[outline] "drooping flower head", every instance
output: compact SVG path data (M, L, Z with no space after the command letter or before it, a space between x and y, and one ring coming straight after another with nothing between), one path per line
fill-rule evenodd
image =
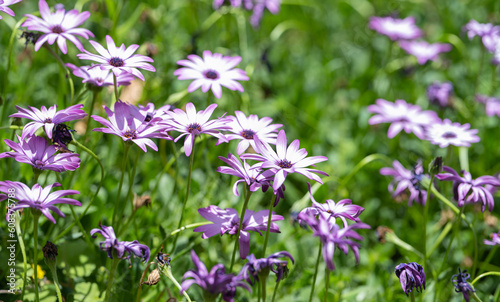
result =
M494 199L490 191L484 187L485 185L500 186L500 180L493 176L482 176L472 180L470 172L462 171L463 177L462 177L452 168L444 166L443 169L446 173L437 174L436 178L443 181L453 181L453 189L454 199L456 200L459 207L464 206L466 202L469 203L475 203L482 202L482 211L484 212L486 208L488 204L488 210L491 212L494 206Z
M28 106L29 109L25 109L16 105L17 113L10 115L10 117L24 118L32 120L34 121L26 124L23 130L22 137L30 136L34 135L39 128L44 127L46 133L48 138L52 139L53 131L54 127L58 124L70 121L81 119L87 115L81 108L83 108L83 104L77 104L61 110L57 111L57 105L47 108L43 106L39 109L34 107Z
M92 238L98 237L94 234L99 234L104 237L105 241L99 243L100 249L107 252L109 258L113 259L114 254L121 259L126 259L130 261L130 257L134 255L142 259L146 264L150 257L150 250L148 246L141 244L136 240L132 241L119 241L116 237L113 227L99 224L100 229L96 228L91 230L90 234Z
M500 245L500 232L496 233L492 233L491 236L492 240L484 240L484 244L493 246L496 245Z
M474 129L470 129L470 124L468 123L462 125L459 123L452 123L449 119L445 119L440 123L434 123L430 125L427 129L427 138L432 144L439 145L440 148L445 148L450 145L462 147L470 147L470 143L476 143L480 141L480 138L477 136L478 130Z
M235 209L229 208L223 210L216 206L212 205L208 207L198 209L199 214L206 219L214 223L212 224L203 225L194 229L193 232L203 232L202 237L204 239L220 234L221 236L226 233L233 235L237 234L240 223L240 219L238 213ZM257 232L262 236L261 231L266 231L269 217L269 212L266 210L262 210L255 213L251 210L246 210L241 229L239 239L239 248L240 258L244 259L248 256L250 247L250 235L247 231L253 231ZM279 221L284 219L283 216L273 214L272 213L271 222L270 232L279 233L279 228L275 221Z
M414 168L411 170L406 169L399 161L395 160L393 163L393 168L384 167L380 170L380 174L384 175L393 176L394 178L389 185L388 189L392 194L392 198L402 195L407 189L410 194L408 201L409 207L415 201L423 205L425 205L428 192L420 187L420 181L426 176L423 172L422 162L418 161Z
M9 152L0 153L0 158L4 158L6 157L13 158L18 162L30 164L35 168L41 170L51 170L56 172L73 171L79 167L80 163L79 155L75 153L57 153L58 147L54 145L49 146L47 141L44 138L36 136L29 136L24 139L17 135L19 144L5 138L5 143L13 150Z
M374 16L370 18L369 28L374 30L381 34L388 36L392 40L415 39L421 37L423 33L415 24L415 17L408 17L404 19L399 19L391 17L378 17Z
M8 7L9 6L17 3L23 0L0 0L0 12L3 12L11 16L15 16L15 14L13 10ZM0 19L1 21L2 17L0 14Z
M242 165L241 161L237 157L229 153L227 158L219 156L219 159L223 161L230 166L221 166L217 168L217 172L232 175L241 178L237 180L233 186L233 193L235 196L239 196L237 185L241 183L245 183L248 185L251 192L254 192L262 188L263 192L266 192L270 184L266 176L261 173L260 164L261 163L251 166L244 161Z
M467 279L470 279L470 274L466 273L467 272L466 270L462 271L461 271L459 267L459 274L456 274L452 276L451 281L455 288L455 292L461 292L466 302L469 302L470 300L469 298L470 292L475 292L474 288L467 282Z
M463 30L467 32L467 35L470 40L476 36L483 37L492 33L494 29L494 25L490 23L480 23L475 20L470 20L463 28Z
M439 118L434 111L427 110L423 111L420 106L407 103L403 100L397 100L393 103L382 99L377 99L376 104L368 106L368 111L376 114L369 119L369 124L371 125L383 123L392 123L388 130L387 135L390 138L394 138L402 129L407 133L414 133L418 138L423 139L425 138L425 129L428 125L439 121Z
M239 275L243 277L247 282L253 286L254 284L259 282L260 278L267 278L270 272L275 273L277 278L276 282L278 282L284 278L286 278L288 273L288 261L279 259L280 258L289 258L294 264L294 259L291 254L286 251L282 251L273 254L265 258L256 259L253 253L246 258L248 262L244 265Z
M89 66L84 66L78 67L70 63L65 64L72 70L74 75L78 77L83 79L82 83L90 84L90 85L98 87L110 86L114 85L113 77L109 70L105 69L95 68L95 65ZM117 76L117 86L123 86L130 85L130 82L136 78L133 75L128 73L123 73Z
M476 95L476 100L481 103L485 104L486 108L486 113L488 116L492 116L496 115L500 118L500 98L495 97L491 97L483 95Z
M81 13L74 9L69 11L65 11L64 8L57 9L55 13L51 13L48 5L45 0L39 0L39 6L40 14L42 18L37 17L33 15L27 14L27 20L21 25L26 27L29 30L39 31L45 33L39 37L35 45L35 51L38 51L42 45L47 41L51 46L56 40L60 50L65 54L67 53L66 39L73 43L80 51L84 51L83 44L74 36L77 35L87 39L95 35L87 29L77 27L90 17L90 12L86 11Z
M451 102L451 96L453 93L453 87L452 83L448 82L441 83L435 82L427 87L427 96L430 102L438 105L442 107L450 106Z
M424 41L400 41L399 43L401 48L402 48L408 53L416 57L419 64L422 65L429 61L433 61L437 59L440 53L447 52L451 51L452 47L449 43L435 43L431 44Z
M56 222L49 210L64 218L66 216L54 205L59 204L65 204L77 206L81 206L80 202L74 199L63 197L68 195L81 194L77 191L73 190L60 190L51 193L52 188L55 187L62 186L58 183L55 183L42 188L39 184L35 184L31 189L23 183L14 181L0 181L0 191L6 194L0 194L0 201L7 199L7 196L16 200L15 206L10 208L7 212L7 220L10 220L10 215L14 212L26 208L31 208L35 210L39 210L45 217L55 224ZM14 198L10 196L14 194Z
M91 40L89 41L94 48L99 54L93 54L88 51L83 49L83 53L77 55L79 59L95 61L99 64L95 65L104 70L111 70L117 77L124 73L129 73L144 81L145 79L143 75L138 69L143 69L148 71L155 72L156 70L150 63L154 62L154 60L146 56L138 54L134 54L139 47L137 44L133 44L126 48L123 43L120 47L116 47L115 43L111 37L108 35L106 36L107 48L106 50L101 44Z
M216 53L212 54L209 50L205 50L202 58L194 54L188 55L188 60L178 60L177 64L185 67L175 70L174 75L178 76L178 80L194 80L188 87L188 92L192 92L201 87L202 92L206 93L210 88L217 99L222 97L222 86L234 91L244 92L243 86L238 81L246 81L249 79L244 70L237 68L233 68L242 61L240 56L231 57Z
M396 266L395 273L400 280L401 286L407 296L411 292L415 289L419 292L422 292L426 285L426 278L425 273L422 266L415 262L407 263L402 263Z
M197 112L195 106L191 103L186 104L186 112L180 109L175 109L168 113L172 119L165 123L167 131L174 130L182 134L175 139L175 143L181 138L185 136L184 147L186 156L190 156L192 151L195 137L204 133L218 138L220 140L215 144L217 145L223 142L227 142L227 140L223 134L218 131L223 130L230 130L229 126L227 125L228 119L224 117L218 118L213 120L209 120L213 112L217 106L217 104L210 104L205 110L201 110Z

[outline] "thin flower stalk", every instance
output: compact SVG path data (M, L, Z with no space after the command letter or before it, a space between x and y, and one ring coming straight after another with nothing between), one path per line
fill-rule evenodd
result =
M117 193L115 201L115 207L114 205L112 224L118 227L116 228L119 229L118 226L118 221L120 221L120 219L116 220L118 215L118 212L120 208L119 204L124 178L125 173L127 164L129 150L131 146L128 142L125 142L124 147L124 153L122 162L121 175L120 179Z
M231 264L229 270L230 271L232 271L235 260L236 252L238 250L239 246L239 242L238 238L240 237L241 230L243 226L243 223L240 223L238 229L236 236L231 260ZM248 184L247 186L246 184L244 193L245 199L240 218L240 221L244 221L245 214L248 204L248 202L252 193L250 190ZM268 220L271 221L271 219Z
M269 219L268 222L267 226L265 239L263 248L262 257L265 257L268 243L270 230L271 226L271 219ZM272 215L272 211L276 201L278 195L276 194L270 203L269 209L269 213L268 217L271 217Z
M320 260L322 257L322 244L321 240L319 246L318 250L318 254L315 266L315 270L313 278L313 283L312 281L311 289L310 293L309 302L313 302L313 298L315 287L317 276Z

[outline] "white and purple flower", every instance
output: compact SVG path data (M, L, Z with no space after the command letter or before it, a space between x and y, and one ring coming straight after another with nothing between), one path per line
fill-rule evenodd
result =
M477 136L478 130L474 129L470 129L470 124L467 123L462 125L459 123L452 123L449 119L445 119L440 123L434 123L427 127L426 135L428 140L433 144L437 145L441 148L445 148L450 145L462 147L469 147L471 143L476 143L480 141L480 138Z
M408 17L404 19L399 19L391 17L380 17L374 16L370 18L369 28L376 31L381 34L388 36L392 41L398 40L415 39L421 37L424 33L416 26L414 17Z
M445 43L435 43L431 44L425 41L400 41L399 43L401 48L402 48L408 53L416 57L419 64L422 65L429 61L433 61L437 59L439 54L445 52L449 52L452 48L451 44Z

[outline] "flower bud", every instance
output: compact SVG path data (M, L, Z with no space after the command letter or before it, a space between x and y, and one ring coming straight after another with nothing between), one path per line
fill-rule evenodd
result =
M443 165L443 161L441 156L437 157L429 164L429 172L433 175L439 174L442 170Z
M161 276L159 271L156 267L149 275L147 281L146 281L141 284L152 285L156 285L160 280Z
M58 253L57 246L48 240L45 245L42 249L46 264L52 269L55 265L57 261L56 256L57 258Z

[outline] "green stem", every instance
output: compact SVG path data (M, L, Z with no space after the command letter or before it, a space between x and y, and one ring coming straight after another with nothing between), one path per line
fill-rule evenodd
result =
M137 149L136 157L134 161L134 166L132 170L131 174L129 177L129 188L126 196L125 201L130 200L131 206L131 214L127 219L126 223L125 224L121 229L117 229L118 231L117 233L119 237L127 227L131 221L132 221L135 216L136 211L134 208L134 200L131 196L136 172L137 165L140 153Z
M117 79L116 75L115 75L113 71L114 88L115 100L117 103L119 100L118 92Z
M171 271L171 269L170 265L165 265L162 269L161 267L161 272L167 276L175 285L181 292L182 290L182 288L180 284L178 282L174 277ZM183 294L189 302L191 302L191 300L186 291L183 291Z
M473 285L478 281L483 278L487 276L500 276L500 272L488 272L484 273L475 278L471 283Z
M257 292L258 302L262 301L261 300L261 283L259 283L261 282L257 283L257 287L258 293Z
M411 293L410 291L410 294L411 302L415 302L415 298L413 290Z
M271 200L269 208L268 221L266 232L266 234L263 248L262 257L265 257L269 238L270 229L272 221L272 210L274 206L274 204L277 198L277 195L274 195L274 198Z
M482 302L482 300L477 296L476 292L471 292L471 296L474 300L478 302Z
M86 128L84 135L83 141L86 142L86 139L89 134L90 126L92 119L91 115L92 116L95 104L96 101L99 94L99 92L95 91L93 91L92 99L89 111L87 123Z
M127 164L128 154L130 147L131 146L127 140L124 145L124 152L121 171L121 175L118 189L115 202L115 207L114 207L112 223L115 228L119 229L117 225L118 224L115 224L118 214L118 213L122 212L119 209L119 202L122 188L123 184L126 167Z
M499 246L497 245L495 245L490 251L484 261L482 266L481 267L479 271L479 276L484 270L484 266L488 264L490 264L489 263L495 254Z
M63 302L61 291L60 291L56 268L54 266L54 269L51 268L51 270L53 277L54 284L56 289L56 293L58 298L58 302Z
M240 233L242 228L246 210L247 208L248 202L252 193L249 189L249 185L245 185L244 192L244 194L245 198L244 203L240 217L238 229L235 240L232 256L231 263L229 271L231 272L232 271L235 260L236 251L238 250L239 246L239 239Z
M321 241L319 246L318 253L318 254L315 267L315 272L313 277L313 281L311 286L311 290L309 300L309 302L312 302L314 293L315 285L316 282L319 265L320 260L322 255L322 245Z
M210 222L199 222L201 223L196 223L187 225L173 231L165 238L162 241L158 246L154 253L150 253L153 255L156 255L159 251L162 245L172 236L185 230L208 224L212 223Z
M324 302L328 302L328 296L330 273L330 269L329 271L328 267L325 267L325 287L324 298Z
M428 257L427 252L427 223L428 217L429 199L430 193L428 193L426 197L426 201L423 210L423 246L424 266L424 272L428 272L428 268L427 261ZM435 174L432 174L427 192L430 192L433 182Z
M64 63L58 54L46 43L43 46L47 49L58 62L65 72L69 83L70 89L70 96L71 94L70 104L73 104L74 98L74 86L70 70L66 67Z
M468 152L468 148L466 147L459 147L459 160L461 169L465 171L469 171Z
M20 217L19 211L15 211L16 218L15 227L17 235L23 258L23 267L24 271L23 280L23 286L20 300L23 301L25 291L27 276L27 262L26 251L24 242L20 225L21 215Z
M434 243L427 254L427 258L428 257L432 256L433 252L435 251L442 241L450 231L452 229L453 225L453 224L451 221L447 223L438 237L435 241Z
M113 282L115 272L118 264L121 259L119 258L115 252L113 252L113 260L111 270L108 278L108 282L104 301L110 301L111 299L111 290Z
M273 294L272 298L272 302L276 301L275 300L276 294L277 294L277 290L279 286L279 284L281 280L278 280L276 283Z
M149 267L153 264L157 264L154 262L149 262L145 269L144 270L141 277L139 284L139 286L136 297L136 302L140 302L140 297L142 289L143 282L145 278L146 274L149 269Z
M34 272L34 276L35 296L35 302L39 302L38 278L37 272L38 270L37 260L38 248L38 224L40 215L37 213L33 213L34 219L34 228L33 226L34 234L34 259L33 264L34 262L34 269L33 267ZM38 210L33 210L36 211L40 211Z
M267 294L266 288L267 276L262 276L260 279L260 281L262 289L261 293L262 299L263 302L267 301L266 300L266 292Z

